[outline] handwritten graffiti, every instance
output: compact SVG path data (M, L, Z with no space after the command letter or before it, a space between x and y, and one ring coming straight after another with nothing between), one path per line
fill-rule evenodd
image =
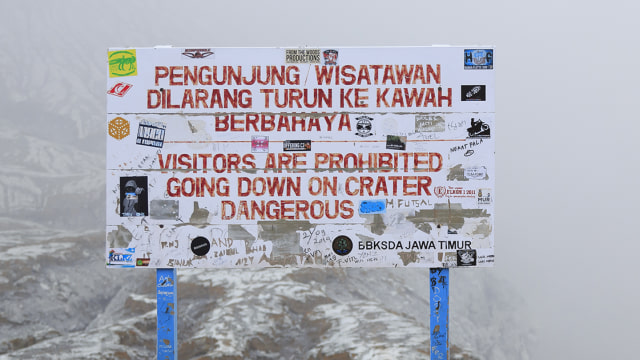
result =
M448 284L449 270L444 268L432 268L430 271L430 301L431 313L430 317L431 337L430 341L431 359L448 359Z

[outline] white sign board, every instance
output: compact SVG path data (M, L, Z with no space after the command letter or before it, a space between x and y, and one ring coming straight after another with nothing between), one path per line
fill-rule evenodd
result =
M495 125L493 47L293 48L162 48L110 49L108 53L107 110L107 218L106 257L107 267L195 268L288 266L335 267L491 267L494 260Z

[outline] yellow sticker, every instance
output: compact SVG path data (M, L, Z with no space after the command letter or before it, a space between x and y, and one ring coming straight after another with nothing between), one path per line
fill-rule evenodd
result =
M115 139L120 140L126 137L130 134L130 127L128 121L120 117L116 117L109 122L108 126L109 135Z
M136 49L130 49L128 50L122 50L112 51L108 52L109 66L109 77L116 77L133 76L137 75L137 66Z

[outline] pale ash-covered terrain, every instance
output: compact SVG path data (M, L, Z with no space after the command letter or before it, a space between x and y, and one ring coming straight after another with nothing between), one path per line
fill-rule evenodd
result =
M178 312L179 358L191 359L428 359L429 339L426 272L403 269L344 270L298 269L287 268L256 270L179 270L178 287ZM153 358L155 353L155 280L153 270L104 270L99 244L104 235L99 233L43 235L40 231L27 230L22 232L3 231L2 237L2 272L0 276L2 310L0 314L0 359L132 359ZM451 328L453 359L513 359L513 353L521 352L516 358L525 358L525 334L511 332L515 325L513 299L507 294L472 284L474 275L453 273Z

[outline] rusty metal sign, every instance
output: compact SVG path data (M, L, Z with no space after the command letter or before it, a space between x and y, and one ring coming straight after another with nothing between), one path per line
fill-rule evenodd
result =
M108 53L107 102L106 267L181 268L252 267L487 267L494 262L495 127L493 47L281 48L162 48L110 49Z

